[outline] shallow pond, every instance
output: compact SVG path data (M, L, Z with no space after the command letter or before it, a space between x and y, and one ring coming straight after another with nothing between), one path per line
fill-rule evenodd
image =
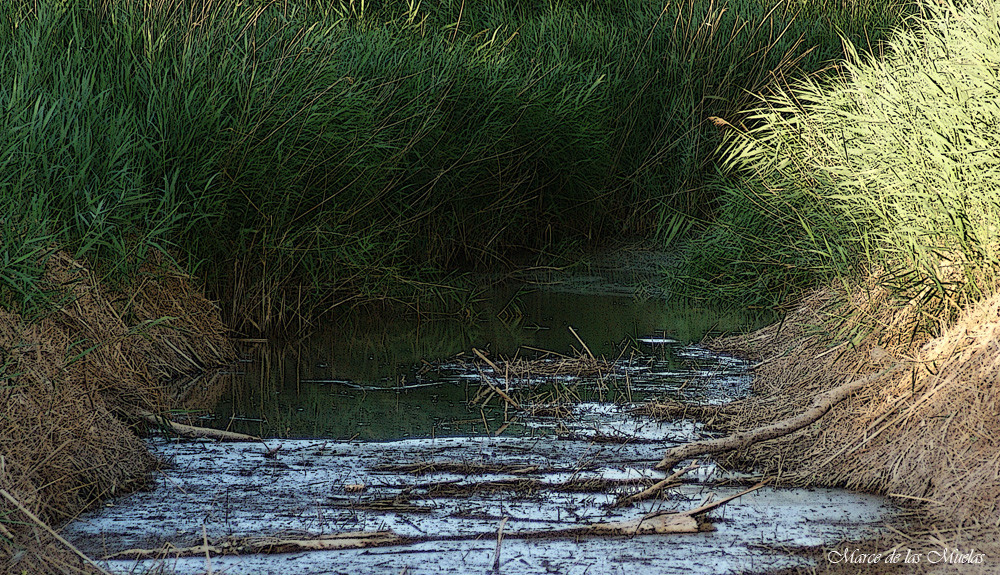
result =
M500 550L501 573L741 573L794 564L804 560L780 553L782 547L828 543L876 532L893 510L880 499L836 490L757 490L709 514L715 531L651 536L518 538L526 534L636 518L660 509L692 509L710 493L720 498L741 491L739 483L725 484L710 464L660 498L625 507L611 507L619 494L632 493L664 475L650 470L667 447L701 436L698 426L688 421L660 422L634 414L630 408L647 399L666 396L684 401L725 402L749 392L748 363L704 350L695 343L706 334L747 327L748 318L620 296L541 291L499 299L490 322L380 323L356 317L306 340L281 347L251 346L238 372L192 382L186 391L191 405L213 406L199 417L199 425L224 427L270 438L260 443L218 443L153 439L150 448L170 464L156 476L154 489L114 500L67 526L63 533L87 553L101 557L135 548L187 547L224 538L387 530L410 540L409 544L366 549L241 556L110 560L104 565L115 573L149 569L180 573L480 573L493 570L500 526L507 535ZM563 374L514 378L472 361L472 349L486 350L491 358L538 355L537 348L566 354L582 351L617 360L601 374ZM484 379L524 403L519 411L506 401L481 402ZM561 411L527 409L527 405L559 396Z

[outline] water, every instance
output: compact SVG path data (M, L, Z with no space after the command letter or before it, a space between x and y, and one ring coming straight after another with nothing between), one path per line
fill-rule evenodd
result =
M566 492L554 487L569 480L663 477L648 470L662 450L662 444L601 445L539 437L454 437L373 443L296 440L267 443L281 448L276 459L265 458L266 447L259 444L218 444L202 442L154 442L153 449L171 461L152 492L134 494L72 524L65 534L86 552L99 556L132 548L157 548L166 540L178 547L193 546L208 538L389 529L402 536L433 539L406 546L362 550L211 558L215 572L248 573L482 573L489 570L495 555L495 534L503 517L508 517L504 533L575 527L594 522L630 519L660 508L694 508L710 490L721 497L738 491L739 487L712 487L696 482L671 491L667 501L649 501L634 507L611 509L604 506L614 501L614 491ZM875 532L889 510L878 498L833 490L763 490L734 501L711 515L716 531L695 534L531 540L505 539L501 573L651 573L732 573L804 563L772 550L795 545L814 545ZM110 561L106 566L117 573L158 566L184 573L204 573L207 562L203 556L158 562ZM536 480L544 485L531 491L471 489L500 480ZM691 438L693 427L647 424L646 433ZM411 464L465 464L470 472L450 468L415 474ZM442 485L467 487L470 496L435 495L431 488ZM366 485L364 493L349 493L347 485ZM377 502L392 502L391 508L378 508Z
M518 539L515 534L636 518L657 509L693 509L711 492L722 498L743 488L718 484L719 472L709 463L664 498L622 508L610 507L619 494L633 492L664 475L651 469L667 447L703 436L699 426L689 421L661 422L633 414L630 408L647 399L662 397L719 404L749 393L747 362L705 350L696 344L705 334L734 330L752 323L747 317L619 296L541 291L497 299L490 321L426 323L348 319L308 339L280 347L252 347L237 373L196 381L188 389L189 405L204 408L199 423L265 436L264 443L229 444L153 439L150 448L170 465L155 477L156 488L114 500L65 527L64 535L94 557L134 548L185 547L229 537L329 533L387 529L416 541L410 545L360 550L224 557L171 558L158 561L108 560L104 565L115 573L154 568L184 574L206 572L245 573L479 573L492 570L498 525L506 518L500 573L740 573L805 563L805 559L775 551L786 546L823 544L874 533L893 511L881 499L837 490L758 490L710 514L715 531L694 534L630 537ZM594 355L620 359L602 378L566 375L512 380L465 362L476 347L495 357L538 354L526 347L573 354L585 345ZM579 398L557 417L519 412L498 399L488 406L469 404L482 388L480 371L526 402L550 389Z
M279 347L251 346L245 352L252 361L242 364L238 374L193 383L186 407L196 409L211 407L195 424L220 427L264 437L277 437L385 440L409 437L433 437L443 434L477 434L485 431L478 408L470 409L467 403L479 389L479 377L460 361L473 359L472 348L486 350L493 358L537 355L536 349L575 355L585 345L596 356L624 359L610 384L622 384L599 400L635 402L658 396L712 403L727 401L748 391L749 379L743 361L706 352L694 344L707 335L745 329L757 319L740 313L671 305L660 300L638 301L632 297L536 290L499 297L483 321L472 323L455 320L424 322L394 318L350 317L305 339ZM570 380L586 394L591 382Z

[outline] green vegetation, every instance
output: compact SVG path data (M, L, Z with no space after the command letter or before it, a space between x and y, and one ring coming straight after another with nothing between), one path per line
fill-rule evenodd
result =
M895 34L882 59L851 52L836 77L800 80L788 88L776 89L746 120L746 127L733 128L724 151L728 176L718 181L722 191L718 221L694 245L687 260L687 288L725 298L773 305L790 292L832 278L847 280L873 274L905 301L919 305L932 329L997 286L1000 209L1000 49L1000 1L968 3L965 7L927 7L912 28Z
M44 286L37 285L45 253L58 247L88 261L112 281L130 279L152 250L168 253L205 281L210 295L223 301L235 326L267 328L350 301L414 295L452 270L503 268L519 257L623 235L669 238L686 229L686 215L707 216L713 193L702 181L720 139L720 129L707 119L746 107L749 92L798 70L815 70L842 54L839 33L863 44L898 23L908 4L902 0L673 2L634 1L544 2L433 0L419 2L196 0L11 0L0 9L0 301L4 307L45 306Z

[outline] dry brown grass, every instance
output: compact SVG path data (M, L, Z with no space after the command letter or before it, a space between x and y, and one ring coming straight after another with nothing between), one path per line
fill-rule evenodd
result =
M480 362L478 361L468 362L470 370L482 370L487 366L493 370L494 377L501 377L514 383L526 384L539 380L561 378L589 378L602 380L615 372L615 362L602 358L596 358L587 353L581 353L575 356L568 356L545 350L539 357L528 358L520 356Z
M1000 521L1000 316L1000 294L967 306L951 325L938 326L934 337L924 329L934 320L921 315L917 306L894 302L874 281L846 296L830 291L816 292L781 322L750 335L714 341L715 348L759 359L752 397L725 407L727 417L716 420L727 431L744 430L776 421L801 411L816 394L900 361L907 367L878 380L834 408L819 421L784 438L768 441L722 458L723 464L751 468L778 476L783 483L798 485L830 485L886 495L917 510L925 520L946 526L955 533L938 539L971 542L995 561L1000 559L1000 549L995 542Z
M48 260L45 279L50 289L64 295L56 311L30 321L11 311L0 311L0 486L45 523L57 524L70 519L103 498L140 487L156 461L146 450L132 422L137 409L157 412L168 408L163 389L170 378L231 359L232 351L213 305L191 289L188 279L157 263L149 264L134 284L118 293L107 293L93 273L63 253L56 253ZM6 500L0 500L0 556L4 573L81 573L91 569Z

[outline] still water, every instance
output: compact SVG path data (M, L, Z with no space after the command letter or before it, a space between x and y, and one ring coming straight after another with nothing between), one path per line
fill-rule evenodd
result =
M763 318L618 295L537 290L499 296L482 320L417 322L363 317L346 318L303 340L279 345L247 344L244 361L231 371L195 380L186 386L186 401L197 423L263 436L263 442L226 444L157 438L149 446L168 465L155 476L153 489L113 500L65 527L64 535L114 573L338 573L435 574L439 573L736 574L804 564L809 560L781 552L791 546L828 544L876 533L893 509L878 498L836 490L760 489L709 514L714 532L624 537L518 538L533 531L572 529L595 523L636 519L654 511L692 509L711 494L720 499L743 489L718 480L724 475L708 461L688 481L659 498L620 508L613 505L619 495L633 493L665 476L651 469L668 447L704 436L695 421L656 421L631 411L641 401L665 397L697 403L722 403L749 394L751 376L744 360L711 352L697 344L704 336L750 329ZM325 534L386 529L411 541L407 546L269 555L179 557L170 549L251 537ZM565 373L511 378L500 358L543 356L543 351L576 356L581 352L615 361L601 375ZM508 402L476 403L486 379L526 405L537 396L571 398L559 413L512 408ZM134 548L158 550L158 559L135 560L112 556ZM476 348L499 367L471 363ZM549 354L534 364L539 370L560 358ZM511 535L497 554L497 529Z
M486 432L479 409L467 405L480 387L479 377L467 362L473 360L472 349L483 350L493 358L536 357L543 351L574 355L584 352L583 345L595 356L619 361L604 396L592 394L594 382L583 379L566 382L586 399L638 402L660 396L709 403L728 401L748 391L749 381L745 361L710 353L696 345L707 336L749 329L767 319L745 313L675 305L659 300L637 300L632 297L537 290L518 292L498 300L480 321L422 321L359 316L331 325L305 339L278 346L249 345L237 372L191 383L187 404L192 408L210 407L197 424L225 428L264 437L319 438L379 440ZM515 425L508 433L524 432Z

